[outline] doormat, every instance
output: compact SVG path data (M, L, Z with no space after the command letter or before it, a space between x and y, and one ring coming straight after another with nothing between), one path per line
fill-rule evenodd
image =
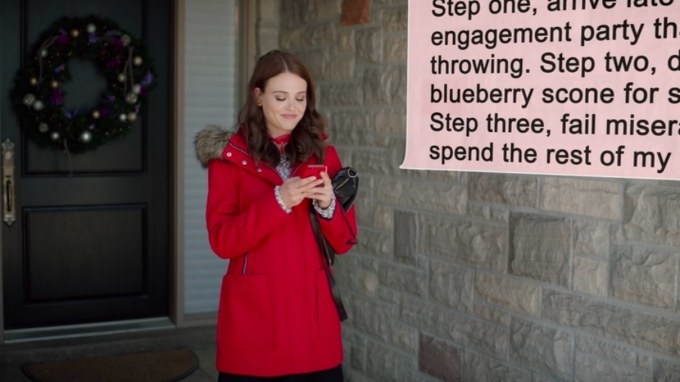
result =
M198 368L199 362L195 354L188 349L179 350L152 352L128 353L120 355L101 357L70 359L61 361L33 363L23 365L22 369L25 375L35 382L90 382L94 381L103 382L170 382L179 381L193 373Z

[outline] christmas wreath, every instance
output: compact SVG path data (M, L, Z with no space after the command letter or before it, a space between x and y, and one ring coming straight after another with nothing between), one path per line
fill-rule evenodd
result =
M11 95L13 106L21 125L39 146L54 146L68 153L77 153L90 150L129 131L139 115L148 94L155 83L154 74L141 42L120 28L114 21L93 16L82 18L62 18L41 34L36 44L30 51L25 65L18 70ZM91 110L69 109L64 105L65 90L61 86L71 79L68 63L72 58L93 61L107 82L107 86Z

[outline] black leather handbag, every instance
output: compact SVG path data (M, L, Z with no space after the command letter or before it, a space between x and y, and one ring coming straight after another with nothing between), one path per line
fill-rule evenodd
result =
M333 190L344 211L348 211L357 195L358 190L359 180L358 175L355 169L351 167L344 167L335 175L332 181Z
M329 284L331 292L340 320L343 321L348 318L341 296L330 268L334 264L335 258L335 253L331 247L322 235L314 208L310 205L310 218L315 237L323 257L322 261ZM337 201L345 212L350 209L357 195L359 180L356 170L351 167L344 167L332 179L333 188Z

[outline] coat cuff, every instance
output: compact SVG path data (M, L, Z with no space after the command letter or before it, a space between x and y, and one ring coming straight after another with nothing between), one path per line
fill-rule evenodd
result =
M288 208L284 203L280 194L280 186L276 185L278 186L275 186L274 191L275 197L277 202L284 212L288 213L292 213L292 209Z
M323 218L328 220L332 218L336 207L336 199L333 195L331 202L328 207L324 209L324 208L320 207L317 200L313 200L313 206L317 213Z

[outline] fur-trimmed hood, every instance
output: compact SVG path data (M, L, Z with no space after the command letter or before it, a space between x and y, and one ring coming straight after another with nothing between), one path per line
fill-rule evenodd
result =
M214 125L210 125L205 128L196 134L194 141L194 146L196 155L203 168L207 168L209 161L216 159L221 159L225 147L234 132L224 130L218 126Z

